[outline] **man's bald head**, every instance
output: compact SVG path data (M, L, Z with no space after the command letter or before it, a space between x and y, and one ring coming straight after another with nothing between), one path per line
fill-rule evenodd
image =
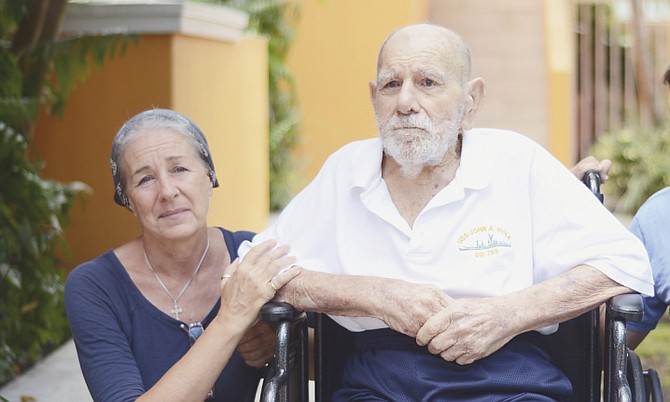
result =
M437 47L447 60L451 71L457 78L458 82L463 85L471 79L471 60L470 49L463 39L456 32L441 26L429 24L415 24L398 29L389 35L381 46L378 56L377 69L378 74L384 62L384 58L386 47L400 41L404 46L419 46L427 43Z

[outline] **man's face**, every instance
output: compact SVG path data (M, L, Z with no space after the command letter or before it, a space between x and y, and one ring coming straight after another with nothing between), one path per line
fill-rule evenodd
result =
M461 77L454 75L445 51L443 41L431 40L423 35L410 32L396 34L385 45L380 64L376 83L372 84L371 90L379 132L384 144L385 152L401 165L406 176L416 176L424 167L437 165L444 159L446 152L456 144L464 113L466 92L459 81Z

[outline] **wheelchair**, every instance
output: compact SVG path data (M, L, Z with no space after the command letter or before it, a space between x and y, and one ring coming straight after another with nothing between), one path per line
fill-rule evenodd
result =
M642 320L642 297L638 294L625 294L614 297L606 303L604 322L604 350L601 350L601 312L598 308L560 324L558 331L550 335L538 335L535 342L548 353L552 360L566 375L572 384L575 402L630 402L663 401L662 389L658 373L652 368L643 370L639 357L627 347L626 322ZM271 364L263 381L261 402L309 402L308 387L309 382L307 335L308 321L305 314L296 311L286 303L270 302L263 307L260 318L277 324L277 342L275 360ZM314 314L310 320L314 330L315 402L330 402L332 393L340 386L346 358L354 351L353 334L324 314ZM600 191L600 180L597 172L587 172L583 180L602 203L603 197Z

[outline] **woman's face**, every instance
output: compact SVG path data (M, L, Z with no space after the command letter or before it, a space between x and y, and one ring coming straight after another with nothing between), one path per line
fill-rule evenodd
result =
M140 222L144 234L168 240L183 238L190 236L199 228L205 227L212 187L206 165L197 153L192 143L187 137L172 130L158 129L138 133L137 137L129 143L124 153L121 167L126 178L126 186L125 191L128 197L130 209Z

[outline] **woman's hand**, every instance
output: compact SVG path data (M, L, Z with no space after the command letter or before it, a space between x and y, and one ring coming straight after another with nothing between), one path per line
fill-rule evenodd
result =
M254 247L248 252L243 261L236 259L225 270L221 282L221 307L218 315L224 315L229 319L233 317L242 320L245 327L253 324L261 307L267 302L273 299L277 291L289 281L300 273L298 269L287 269L295 262L295 258L287 255L290 247L284 245L275 247L276 243L274 240L268 240Z
M237 346L237 350L244 359L246 364L253 367L264 367L267 363L271 362L274 356L276 341L276 332L273 324L264 321L260 321L249 328Z

